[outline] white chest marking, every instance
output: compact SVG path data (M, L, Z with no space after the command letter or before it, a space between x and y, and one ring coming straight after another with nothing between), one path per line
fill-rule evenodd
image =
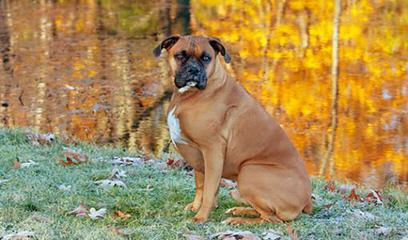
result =
M181 133L181 130L179 120L175 115L175 113L176 107L174 107L169 113L167 117L167 123L169 128L170 136L172 140L173 144L177 144L175 143L182 144L187 144L187 142L184 138Z

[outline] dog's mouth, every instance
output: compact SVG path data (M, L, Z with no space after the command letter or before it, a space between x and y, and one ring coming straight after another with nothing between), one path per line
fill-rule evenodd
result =
M191 82L187 82L187 84L185 86L178 89L178 92L183 93L187 91L191 88L195 87L197 84L197 82L193 81L189 81Z
M193 88L197 88L198 90L202 90L206 88L207 80L207 79L204 72L204 74L196 74L192 75L187 72L181 71L176 74L174 81L175 84L178 89L178 92L183 93Z

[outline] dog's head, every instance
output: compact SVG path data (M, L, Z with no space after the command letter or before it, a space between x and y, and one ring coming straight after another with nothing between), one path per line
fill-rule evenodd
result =
M221 42L218 38L199 36L171 36L162 41L153 51L153 52L156 57L160 56L162 49L166 49L168 53L170 65L174 74L175 79L174 80L175 85L179 90L179 92L183 92L192 87L195 87L200 90L204 90L206 88L208 80L215 70L215 66L219 53L223 56L226 63L229 63L232 59Z

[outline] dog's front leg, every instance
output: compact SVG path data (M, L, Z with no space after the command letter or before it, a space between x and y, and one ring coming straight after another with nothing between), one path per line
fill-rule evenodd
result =
M208 218L210 212L214 205L219 186L222 173L223 169L225 148L223 144L218 144L216 145L212 145L211 147L202 149L204 160L204 166L205 170L204 179L203 196L202 203L201 207L199 211L193 219L193 221L197 223L201 223L205 222Z
M196 211L200 208L202 201L203 192L204 178L204 174L200 172L195 170L194 172L195 178L195 196L194 200L185 207L185 210L189 210Z

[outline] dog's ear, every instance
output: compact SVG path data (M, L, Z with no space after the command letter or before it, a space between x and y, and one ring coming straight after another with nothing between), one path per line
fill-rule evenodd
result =
M180 36L176 35L172 36L171 36L163 40L153 51L153 53L155 57L159 57L163 48L167 50L168 50L179 40Z
M231 56L230 56L221 42L221 40L217 38L213 37L209 37L209 42L212 47L215 51L217 53L221 53L222 57L223 56L226 63L230 63L231 61Z

